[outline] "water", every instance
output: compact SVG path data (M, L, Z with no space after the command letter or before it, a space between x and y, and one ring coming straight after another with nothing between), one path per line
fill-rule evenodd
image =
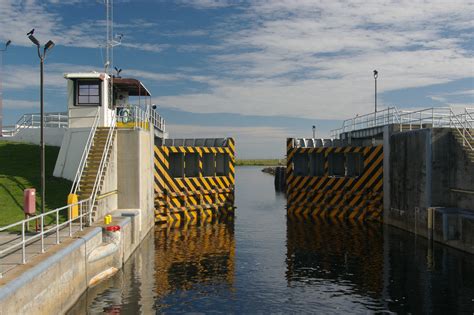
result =
M70 313L118 313L125 314L146 313L218 312L229 313L368 313L377 312L457 314L474 312L474 256L436 244L430 248L426 239L392 228L377 224L333 223L325 221L306 222L287 220L284 195L274 193L272 176L261 173L259 167L239 167L237 171L235 220L218 220L180 229L157 229L149 235L121 272L112 278L86 292Z

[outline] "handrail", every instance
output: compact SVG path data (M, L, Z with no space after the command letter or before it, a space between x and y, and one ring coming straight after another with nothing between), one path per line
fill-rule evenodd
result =
M3 135L8 137L9 136L11 137L16 135L20 130L30 128L36 127L40 127L41 123L41 117L39 113L30 113L22 115L15 125L9 126L4 126L2 132ZM68 117L67 113L63 112L51 112L44 114L44 123L45 127L60 128L64 128L68 127Z
M467 146L468 147L472 150L474 151L474 149L470 142L474 140L473 134L472 136L470 129L472 129L472 126L470 122L467 117L471 117L470 119L472 119L470 112L469 114L466 108L464 112L464 113L457 115L451 110L451 114L450 118L453 126L457 130L463 141L463 146ZM464 120L464 125L463 123Z
M79 201L79 202L61 207L11 224L6 226L0 227L0 233L21 225L21 241L17 243L14 243L8 247L0 250L0 257L3 257L4 255L21 246L22 254L22 259L21 263L24 264L27 262L26 251L26 245L37 239L40 239L40 245L41 253L45 253L45 248L44 239L46 235L53 231L56 233L56 244L60 244L60 237L59 233L62 228L68 226L69 228L69 237L72 237L73 233L72 226L73 222L79 220L79 228L81 232L85 225L83 218L89 214L89 211L84 211L84 209L89 209L89 205L91 198ZM28 238L26 236L26 227L32 220L37 222L40 221L39 230L38 234L36 234ZM55 224L49 227L45 226L45 217L49 216L54 215L56 216ZM67 209L68 209L68 218L65 222L59 223L59 216L60 212ZM77 206L79 209L79 214L72 218L72 209ZM0 278L2 277L2 273L0 270Z
M81 159L78 166L71 189L70 193L75 194L79 188L80 183L84 169L88 159L90 150L94 142L94 139L100 117L100 111L98 110L95 117L89 134L86 143L85 147L82 154Z
M127 124L132 123L134 128L147 128L149 122L157 129L164 132L166 127L164 118L155 111L148 105L145 109L142 106L130 104L122 107L117 107L117 122Z
M454 115L450 107L442 107L422 109L413 111L405 110L400 110L395 107L390 107L374 113L371 113L344 120L341 128L331 130L331 134L332 138L337 138L342 133L369 128L377 127L392 124L399 124L401 129L406 124L411 131L413 127L421 127L428 125L439 128L454 128L453 122L455 122L452 117ZM467 107L463 118L472 129L472 115L474 115L474 110L470 112Z
M101 177L108 159L110 147L113 145L113 139L116 126L116 114L114 110L112 113L111 126L110 126L106 141L98 169L96 175L95 181L92 189L91 196L90 212L92 213L96 199L100 184ZM89 217L89 222L92 223L92 216Z

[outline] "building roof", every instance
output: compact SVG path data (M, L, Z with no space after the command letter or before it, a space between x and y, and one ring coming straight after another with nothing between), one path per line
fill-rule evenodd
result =
M141 81L131 78L123 78L113 77L113 84L115 88L121 91L127 92L131 96L151 96L151 94ZM80 72L78 73L68 73L64 75L65 78L73 80L78 79L97 79L104 80L108 75L104 73L96 72Z
M114 79L113 77L113 82L114 88L116 88L119 90L123 91L127 91L130 96L151 96L151 94L141 81L131 78L119 78L115 77Z

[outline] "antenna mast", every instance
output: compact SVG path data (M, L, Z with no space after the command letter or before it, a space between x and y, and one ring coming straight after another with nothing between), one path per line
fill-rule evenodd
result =
M106 53L105 68L105 72L110 75L110 69L113 69L113 64L112 66L113 60L113 0L105 0L106 12Z

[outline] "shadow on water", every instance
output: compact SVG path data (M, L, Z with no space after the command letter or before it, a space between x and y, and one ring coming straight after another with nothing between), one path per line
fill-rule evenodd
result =
M145 240L117 275L86 292L70 312L71 314L98 313L144 314L165 312L172 313L191 312L260 313L276 312L285 313L355 313L380 312L411 313L472 313L474 309L474 256L437 244L430 245L426 239L376 223L333 222L324 220L298 220L285 217L285 197L273 191L273 177L261 173L259 168L237 168L236 221L221 219L176 229L157 228Z

